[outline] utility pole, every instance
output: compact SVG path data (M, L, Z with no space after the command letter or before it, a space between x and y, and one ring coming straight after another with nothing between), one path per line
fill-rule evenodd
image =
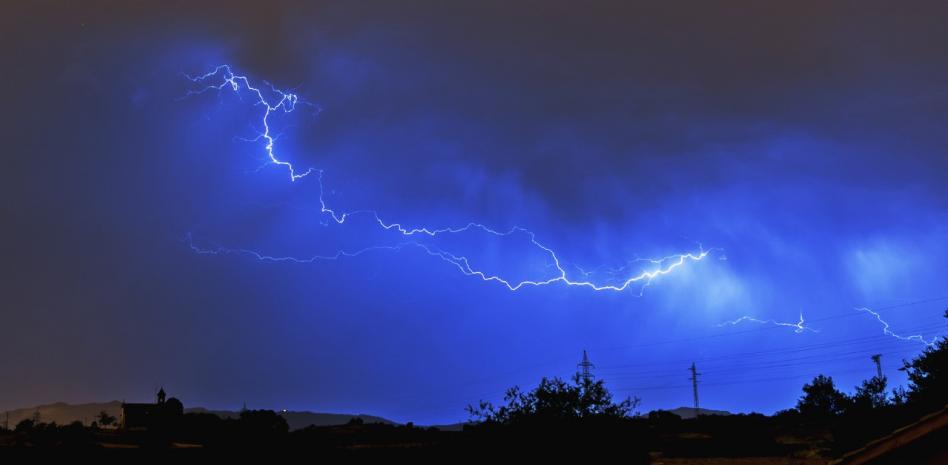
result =
M693 389L694 404L694 408L695 418L697 418L699 414L699 409L698 386L698 376L701 374L696 371L696 366L694 362L693 362L690 368L691 374L691 378Z
M583 356L582 360L577 366L581 368L580 375L581 379L586 382L591 381L594 376L590 369L595 367L589 360L586 350L583 350Z
M877 378L881 379L883 376L883 374L881 366L881 358L882 354L875 354L871 356L871 358L876 365L877 369Z

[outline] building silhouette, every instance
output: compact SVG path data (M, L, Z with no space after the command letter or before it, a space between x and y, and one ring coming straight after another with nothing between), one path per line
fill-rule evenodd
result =
M183 415L183 405L181 401L173 397L166 400L166 394L162 387L157 394L155 403L122 403L122 420L121 425L123 429L144 431L164 428L174 423Z

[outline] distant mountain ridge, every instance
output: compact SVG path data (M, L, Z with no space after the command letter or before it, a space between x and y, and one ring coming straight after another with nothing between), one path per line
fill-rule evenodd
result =
M347 423L353 419L359 419L366 423L398 424L395 422L381 417L363 414L318 413L306 411L279 411L278 413L286 420L291 430L301 429L310 426L327 426L342 425ZM210 410L199 407L193 408L185 409L185 413L204 413L213 414L223 418L236 418L240 416L240 411L216 410Z
M5 411L0 421L8 421L11 429L22 420L38 417L40 422L49 423L54 422L58 424L68 424L78 420L87 425L94 421L100 412L104 411L117 419L121 418L121 400L101 403L68 404L61 402Z
M78 420L87 425L96 420L97 415L103 410L117 419L121 419L121 409L122 401L115 401L96 403L70 404L61 402L11 410L4 412L0 416L0 421L8 421L10 429L15 427L20 421L38 416L40 422L63 424L68 424ZM291 430L301 429L312 425L319 426L331 426L345 424L355 418L367 423L398 424L390 420L376 416L360 414L320 413L305 411L284 411L279 412L286 420ZM222 418L235 418L239 416L239 411L211 410L199 407L185 409L185 413L207 413L216 415Z
M684 419L690 419L695 418L695 409L692 407L681 407L671 410L664 410L674 414ZM699 408L697 410L699 415L720 415L724 416L728 415L732 415L732 413L727 411L706 409Z

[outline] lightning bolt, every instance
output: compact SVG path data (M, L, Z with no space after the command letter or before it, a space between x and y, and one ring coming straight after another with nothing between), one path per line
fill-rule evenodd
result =
M299 173L292 163L279 159L274 152L275 137L271 135L270 130L269 117L274 113L280 111L287 113L293 112L298 104L316 105L300 100L299 95L282 91L268 84L273 93L279 97L276 103L270 104L261 89L252 85L247 77L233 74L230 65L220 65L212 71L203 75L195 76L184 75L193 82L202 83L218 77L222 78L219 84L211 84L201 89L188 91L187 96L197 95L212 90L219 91L229 86L236 94L242 87L258 98L254 105L262 105L265 109L262 118L262 125L263 129L256 138L244 140L253 141L264 140L269 163L287 168L291 181L296 181L312 173L312 167Z
M883 320L880 314L866 307L857 307L855 310L868 313L875 317L883 326L883 333L887 335L901 340L918 342L934 348L936 340L934 338L930 341L926 340L922 335L903 336L895 333L890 330L890 324Z
M776 321L771 319L767 320L763 320L747 316L743 316L737 319L718 324L717 327L734 326L744 322L751 322L761 324L765 324L788 327L794 328L794 332L799 334L808 331L816 333L820 331L807 326L806 327L802 311L799 316L798 322L794 323Z
M438 228L409 227L400 223L385 221L375 210L357 210L349 212L339 212L329 207L325 200L323 188L323 170L300 169L277 155L275 144L277 137L271 134L270 116L277 112L291 113L300 105L307 105L321 111L318 106L302 99L295 93L280 90L266 82L267 92L254 85L247 76L235 74L230 65L224 64L205 74L185 77L193 83L204 86L188 91L185 98L213 91L218 92L228 89L239 95L247 91L254 99L253 105L262 107L261 130L257 136L246 141L263 142L268 164L276 165L286 169L292 183L314 174L318 184L320 213L341 225L356 215L370 216L377 226L386 231L392 231L407 239L436 237L473 231L502 238L518 235L525 237L530 245L546 256L553 271L552 275L542 278L515 280L475 268L471 259L416 240L410 240L387 246L373 246L351 251L339 251L330 255L317 255L306 257L274 256L248 249L218 247L206 248L196 245L189 233L185 241L195 253L209 255L229 254L250 256L259 260L279 262L309 263L358 256L368 252L384 250L397 251L410 247L416 248L453 266L465 275L479 278L486 282L496 282L513 291L526 287L538 287L557 283L575 287L583 287L598 291L623 291L640 284L639 296L657 278L670 273L687 263L701 261L718 248L705 250L700 244L697 252L677 254L655 259L637 259L652 264L650 268L605 282L571 278L564 264L554 250L539 241L533 231L517 226L501 231L483 224L471 222L463 226ZM613 273L628 273L625 267L609 270ZM585 279L590 274L581 270Z

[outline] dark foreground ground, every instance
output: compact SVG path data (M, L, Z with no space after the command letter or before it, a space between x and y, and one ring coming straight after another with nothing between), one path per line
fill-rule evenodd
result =
M174 427L156 428L149 431L130 431L88 428L78 424L63 426L40 424L28 429L0 432L0 447L60 448L95 450L116 450L201 449L206 451L261 450L303 450L309 452L363 456L375 455L425 457L503 458L510 455L607 454L633 464L795 464L804 465L828 463L888 432L895 419L864 418L861 425L832 423L818 424L796 416L735 415L701 417L686 421L672 415L653 415L648 418L587 420L580 422L539 421L515 426L486 425L466 426L464 431L442 431L432 428L354 422L339 426L312 427L290 432L280 417L272 412L258 411L239 420L225 420L206 414L186 414Z

